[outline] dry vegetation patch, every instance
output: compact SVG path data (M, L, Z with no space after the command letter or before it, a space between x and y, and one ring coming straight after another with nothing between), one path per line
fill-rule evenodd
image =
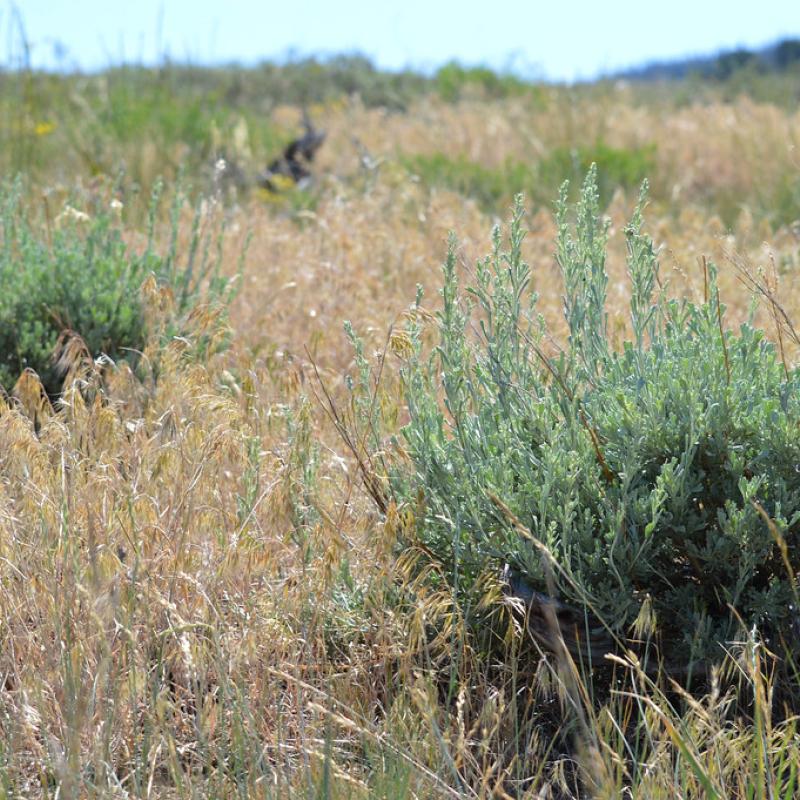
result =
M355 401L347 383L359 370L342 323L349 319L383 366L374 402L390 425L384 445L407 419L399 382L403 341L387 349L391 329L404 327L418 284L425 286L424 313L439 311L440 270L449 230L458 232L457 271L471 279L493 223L508 207L488 208L446 186L433 185L403 165L403 156L447 153L499 171L508 160L536 164L563 147L653 148L655 169L647 226L659 249L667 294L700 299L706 287L703 258L717 262L727 324L734 328L750 314L753 282L781 304L761 303L754 317L794 360L798 351L782 317L799 320L799 114L748 99L707 104L647 103L623 85L585 93L554 89L496 101L416 99L404 113L366 107L356 100L314 107L315 121L329 133L317 165L318 181L298 206L243 195L226 205L222 273L232 277L249 236L242 283L225 322L206 308L169 344L153 336L136 368L86 366L55 408L30 374L0 401L0 788L7 797L537 797L791 797L796 789L800 744L793 717L771 720L771 657L754 638L734 646L727 670L739 676L696 700L640 671L635 662L617 663L612 692L594 704L590 686L555 660L536 660L494 584L486 592L508 624L507 648L482 657L451 591L413 572L413 553L397 551L411 524L405 508L378 513L364 488L359 467L329 415L324 393L351 420ZM564 346L563 288L555 260L553 207L541 202L526 212L523 251L549 332L548 355ZM612 342L628 336L624 226L636 201L634 193L616 190L603 210L612 225L607 265ZM191 141L160 146L132 137L105 141L103 162L124 158L142 183L172 168ZM50 204L109 196L112 179L77 182L85 167L77 147L51 185L32 180L25 190L32 207L44 191ZM254 163L270 141L252 116L243 124ZM125 241L141 246L144 228L131 201L123 219ZM282 132L298 125L300 110L286 107L272 117ZM179 248L192 241L192 218L187 206L180 211ZM210 334L229 346L198 357L197 344ZM158 317L158 288L148 283L143 299ZM734 715L733 685L750 713ZM629 721L639 713L648 723L633 732Z

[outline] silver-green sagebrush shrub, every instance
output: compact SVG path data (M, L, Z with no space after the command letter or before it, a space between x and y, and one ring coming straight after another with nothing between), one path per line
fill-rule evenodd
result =
M204 218L203 205L196 205L187 248L179 248L179 216L186 199L180 188L175 189L169 213L169 242L159 248L153 234L163 206L163 184L157 183L150 202L146 247L136 251L125 242L121 223L113 209L101 209L91 216L72 210L55 228L33 218L23 205L20 182L0 186L0 386L9 392L25 368L34 369L50 396L59 394L64 376L53 356L61 333L67 329L80 335L93 358L104 354L113 359L134 359L150 337L159 334L164 341L184 333L190 313L201 304L227 306L238 284L221 273L222 233ZM174 310L159 332L148 327L141 290L143 282L151 275L172 294ZM197 341L198 351L208 343Z
M646 615L669 658L715 660L738 634L739 619L777 645L797 637L797 588L791 575L800 571L800 373L786 368L762 332L749 325L727 332L712 266L707 300L701 305L654 298L658 265L652 242L641 229L646 187L627 230L632 339L619 350L610 345L607 328L605 255L608 230L600 217L594 168L587 177L571 222L564 188L558 207L557 256L565 285L564 312L569 328L568 345L558 358L546 358L540 345L546 332L536 317L530 270L522 258L522 211L519 199L511 222L508 250L495 228L492 254L478 264L475 283L464 290L458 284L453 241L444 267L443 306L436 323L438 341L430 356L424 354L419 325L409 331L413 346L403 373L409 421L402 431L402 447L410 456L389 474L395 498L418 510L415 534L463 600L474 599L479 576L508 562L533 589L597 614L623 640ZM498 498L512 513L500 513Z

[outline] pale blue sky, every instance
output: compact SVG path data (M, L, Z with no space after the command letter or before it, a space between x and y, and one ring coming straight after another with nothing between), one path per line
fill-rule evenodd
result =
M20 52L15 7L21 15L35 66L53 67L58 64L56 44L64 45L67 64L91 70L124 60L151 63L167 52L172 60L199 63L243 62L285 58L289 54L327 54L358 51L369 56L382 67L431 69L453 58L468 64L484 63L497 68L511 65L520 72L561 80L572 80L655 59L703 53L738 45L759 46L785 35L800 36L800 0L675 0L655 2L644 0L527 0L494 0L486 3L449 0L403 0L399 2L332 0L111 0L0 0L0 62L16 62Z

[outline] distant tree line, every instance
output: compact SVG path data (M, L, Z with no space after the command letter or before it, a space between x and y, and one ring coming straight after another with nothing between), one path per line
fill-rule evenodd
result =
M787 38L760 49L751 49L740 47L713 55L652 63L621 72L614 76L640 80L679 79L695 75L706 78L724 81L743 70L749 70L761 73L784 73L797 69L800 62L800 38Z
M714 59L708 72L709 76L722 80L729 78L737 71L744 68L748 68L763 72L772 71L784 72L792 68L800 62L800 39L785 39L773 47L760 51L755 51L744 48L738 48L734 50L722 53Z

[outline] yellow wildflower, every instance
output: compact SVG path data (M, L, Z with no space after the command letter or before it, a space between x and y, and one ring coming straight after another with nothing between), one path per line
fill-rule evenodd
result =
M44 136L48 135L54 131L56 127L55 123L51 122L38 122L34 127L34 132L36 136Z

